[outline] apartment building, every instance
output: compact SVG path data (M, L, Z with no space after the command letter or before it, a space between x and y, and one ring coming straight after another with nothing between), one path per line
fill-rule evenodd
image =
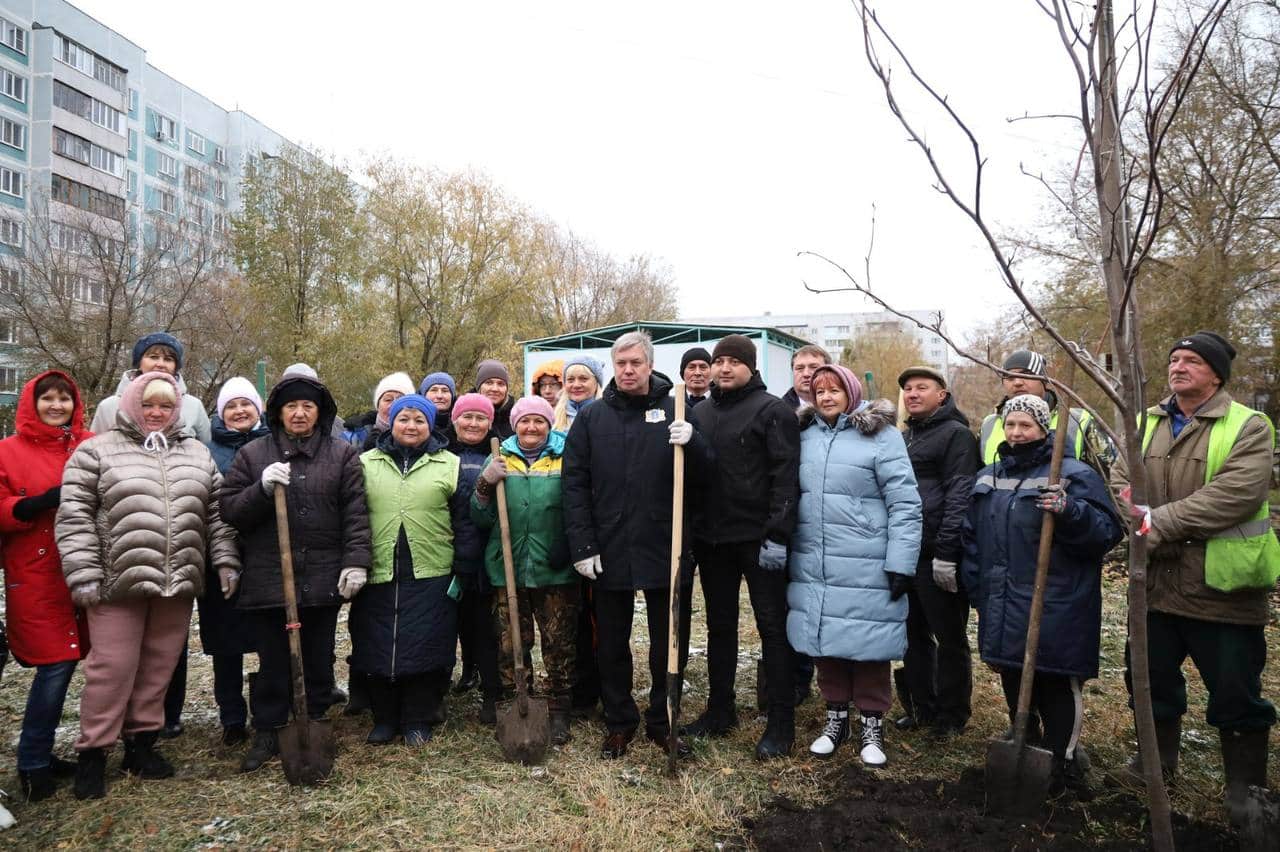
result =
M145 49L63 0L0 0L0 290L20 285L19 272L6 258L24 250L24 220L32 210L48 209L49 230L71 246L79 236L69 223L91 213L136 229L191 222L216 238L227 230L229 214L239 206L241 176L249 159L278 152L288 141L243 111L227 110L148 63ZM0 319L0 404L11 404L24 378L13 357L20 343L13 322ZM66 283L75 298L91 304L102 298L102 288L87 277Z

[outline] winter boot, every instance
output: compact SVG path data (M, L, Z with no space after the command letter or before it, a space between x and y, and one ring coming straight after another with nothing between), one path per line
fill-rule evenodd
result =
M768 717L764 734L758 743L755 752L757 760L764 761L788 756L791 752L794 744L794 717L788 713L785 717L778 712L771 712Z
M1181 717L1169 720L1156 720L1155 725L1158 751L1166 784L1172 784L1178 768L1181 733ZM1140 752L1135 754L1117 775L1115 779L1128 788L1145 789L1145 783Z
M496 724L496 704L501 696L491 693L487 693L482 696L481 707L478 716L479 723L492 726Z
M883 720L881 714L861 714L861 721L862 729L860 758L865 765L872 767L884 766L887 762L887 757L884 751L884 743Z
M247 741L248 737L245 725L227 725L222 728L221 741L222 745L227 746L232 746L239 745Z
M1243 824L1248 800L1249 787L1254 786L1265 789L1267 785L1266 770L1267 764L1268 729L1219 731L1225 779L1225 802L1232 824L1238 827Z
M420 747L431 741L433 735L431 725L422 724L405 728L403 735L405 745L409 747Z
M124 737L124 757L120 769L143 779L160 779L172 777L174 773L174 767L154 749L160 733L159 731L147 731Z
M848 737L850 732L849 719L849 703L841 703L827 702L826 723L822 733L814 740L809 749L812 754L822 757L831 756Z
M241 772L253 772L269 761L279 753L278 738L276 729L260 729L255 732L253 744L243 759L239 767Z
M64 760L53 754L50 760L49 768L54 778L59 779L69 779L75 777L77 766L76 762Z
M715 738L728 736L738 725L736 709L731 708L726 711L718 710L708 707L697 719L687 725L681 727L680 735L698 738L708 737Z
M567 695L550 697L549 706L550 740L552 744L557 746L566 744L571 739L570 722L571 698Z
M31 802L38 802L50 797L57 791L57 779L49 766L31 770L22 770L18 772L21 790L26 801Z
M1093 800L1095 794L1089 783L1086 770L1076 758L1066 759L1054 758L1051 774L1049 793L1050 797L1057 797L1069 791L1074 795L1077 801L1084 802L1089 802Z
M342 713L347 716L358 716L370 711L371 707L367 676L356 672L350 671L349 675L346 705ZM351 659L349 656L347 661L350 666Z
M398 699L395 686L385 678L364 677L367 688L374 724L366 738L366 743L373 745L385 745L393 742L398 734L399 725L398 714Z
M74 793L76 798L80 800L91 799L99 799L105 797L105 777L106 751L100 748L91 748L80 751L74 783Z

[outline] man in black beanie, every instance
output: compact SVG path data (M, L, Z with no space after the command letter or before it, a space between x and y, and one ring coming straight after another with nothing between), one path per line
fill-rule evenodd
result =
M1268 498L1275 431L1266 416L1234 401L1224 388L1236 349L1215 332L1202 331L1176 340L1168 353L1168 384L1172 394L1148 410L1142 444L1147 486L1146 504L1128 506L1147 543L1148 608L1147 633L1151 690L1160 760L1166 774L1177 772L1182 716L1188 709L1182 663L1190 656L1208 691L1207 723L1219 729L1229 816L1238 824L1245 810L1249 786L1265 787L1269 728L1276 723L1276 709L1260 694L1267 649L1264 629L1270 618L1268 596L1280 574L1280 544L1271 528ZM1117 463L1112 483L1127 500L1127 470ZM1124 775L1141 783L1141 764L1136 756Z
M694 347L684 352L680 364L680 376L686 387L686 405L690 409L709 398L711 367L711 356L704 347Z

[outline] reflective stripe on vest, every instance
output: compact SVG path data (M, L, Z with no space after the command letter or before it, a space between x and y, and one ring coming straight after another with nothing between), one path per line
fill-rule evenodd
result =
M1280 576L1280 544L1271 527L1269 501L1264 499L1257 511L1247 520L1216 533L1206 541L1205 568L1205 581L1210 587L1227 592L1245 588L1266 588L1272 586ZM1275 446L1275 429L1265 414L1233 401L1226 416L1215 420L1210 429L1205 472L1205 485L1209 483L1223 467L1244 425L1253 417L1261 417L1267 425L1273 450ZM1149 410L1142 444L1145 455L1157 429L1167 420L1167 415L1161 408Z
M998 460L998 448L1004 441L1003 420L999 415L993 414L986 417L982 424L980 432L980 444L982 448L982 460L984 465L989 465ZM1072 409L1068 429L1068 441L1074 449L1074 457L1078 460L1082 460L1084 428L1092 417L1088 412ZM1050 429L1055 429L1057 425L1058 413L1056 409L1051 416Z

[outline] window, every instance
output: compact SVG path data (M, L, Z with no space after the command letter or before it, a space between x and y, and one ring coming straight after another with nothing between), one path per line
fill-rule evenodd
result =
M22 277L21 270L15 267L4 265L0 265L0 292L11 293L16 293L20 291L22 287Z
M54 248L64 251L84 255L90 255L114 261L121 257L123 250L123 245L119 240L62 223L50 223L49 230L50 243Z
M92 53L72 40L62 37L60 47L55 53L56 58L88 75L93 77L93 65L95 57Z
M0 116L0 142L20 150L25 150L25 136L26 126Z
M175 158L162 152L157 152L158 156L158 161L157 170L160 175L173 179L177 179L177 163Z
M125 157L55 126L54 131L53 149L55 153L119 178L124 178Z
M206 177L202 171L194 166L188 165L185 170L185 174L186 186L189 191L196 193L205 193L207 186Z
M93 77L118 91L123 93L126 89L125 80L125 71L118 67L95 55Z
M24 180L23 173L4 167L0 167L0 192L19 198L23 198Z
M210 219L207 208L203 204L192 202L187 205L188 212L191 223L197 226L203 227L209 224Z
M54 173L51 177L51 189L50 193L52 200L68 204L87 211L119 220L124 219L125 207L124 199L101 190L78 182Z
M15 344L19 342L18 337L18 330L16 320L10 318L0 319L0 343Z
M137 172L133 170L128 170L128 190L131 195L137 192Z
M130 129L127 136L128 140L128 155L130 159L136 159L137 153L137 135L134 130Z
M155 130L157 139L161 141L169 141L176 139L176 122L172 119L156 112L155 117Z
M6 69L0 69L0 91L6 96L18 102L25 103L27 98L27 79Z
M226 231L226 214L219 212L214 214L212 228L215 233L222 234Z
M215 146L215 164L222 166L227 166L227 160L226 149L221 146Z
M17 393L19 389L18 386L18 370L14 367L0 367L0 392L7 393Z
M26 30L7 20L0 18L0 39L6 45L21 54L26 54L26 40L27 34Z
M62 273L54 273L54 286L58 288L69 298L75 301L97 304L101 304L105 302L103 286L100 282L82 275L74 275Z
M221 179L215 178L214 183L214 194L217 199L225 201L227 197L226 192L226 182Z
M204 137L196 133L188 131L188 147L202 156L206 155L206 141Z
M129 89L128 95L129 99L129 113L136 113L138 106L138 91L135 89Z
M23 244L23 239L22 228L19 222L9 219L0 219L0 242L13 247L21 248Z
M158 189L155 191L156 197L156 206L160 211L170 215L176 215L176 196L174 193Z
M55 79L53 89L53 104L58 107L121 135L125 135L124 116L120 111Z

